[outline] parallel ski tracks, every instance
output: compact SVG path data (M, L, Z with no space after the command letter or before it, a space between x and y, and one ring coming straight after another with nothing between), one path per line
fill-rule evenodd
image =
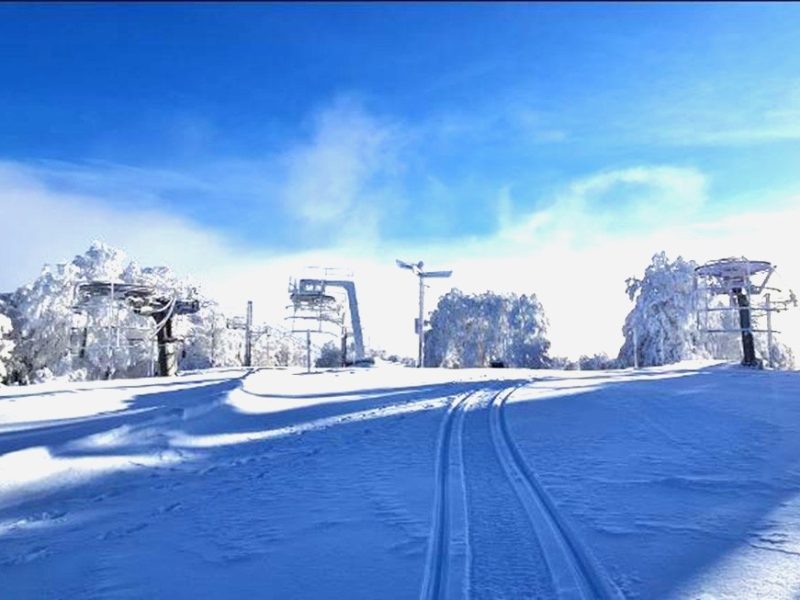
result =
M621 594L606 577L601 574L592 557L586 553L524 459L508 428L505 412L506 401L520 385L494 392L488 405L491 442L505 474L522 505L543 551L556 597L574 599L621 598ZM459 418L469 398L481 390L474 390L456 398L448 408L439 431L435 473L436 481L431 532L421 594L421 600L440 599L446 597L451 539L450 524L451 520L450 477L451 447L454 427L463 427L463 415Z

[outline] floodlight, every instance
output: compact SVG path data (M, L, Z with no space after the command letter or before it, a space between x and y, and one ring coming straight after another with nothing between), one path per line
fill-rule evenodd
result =
M423 271L424 262L420 260L415 264L406 262L396 259L397 266L401 268L411 270L419 279L419 315L416 328L419 337L418 346L418 367L422 368L424 364L424 290L425 286L423 280L429 278L447 278L452 275L452 271L435 271L427 272Z

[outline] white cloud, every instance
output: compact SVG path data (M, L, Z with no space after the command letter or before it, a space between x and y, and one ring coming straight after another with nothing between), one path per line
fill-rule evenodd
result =
M177 269L195 272L199 278L204 274L205 266L234 259L232 246L219 235L169 213L149 208L123 210L112 208L104 198L58 191L44 183L33 171L13 163L0 163L0 215L2 219L2 235L0 239L0 253L9 258L0 262L0 290L13 288L33 278L45 262L68 262L76 254L85 250L95 238L127 250L132 257L146 264L162 264L168 262Z
M695 214L707 200L707 181L705 176L695 169L666 166L638 166L630 168L605 171L578 179L569 185L541 210L513 218L515 224L502 229L499 237L513 243L527 243L541 238L549 242L558 237L584 245L607 235L612 230L617 232L629 229L647 229L683 221ZM506 213L511 199L505 198L500 206ZM510 221L508 214L501 214L501 218Z
M381 200L386 201L383 178L399 168L398 149L401 144L399 129L373 118L351 100L341 99L331 107L319 113L314 120L314 132L311 140L288 151L283 158L286 174L282 194L287 209L310 224L324 227L339 226L357 219L365 232L374 231L378 215L376 204Z
M696 145L703 146L743 146L800 139L800 81L792 77L764 78L756 84L749 77L737 81L734 77L723 84L708 81L685 83L668 90L661 90L652 98L641 100L639 110L621 115L621 128L640 140L645 135L648 143L656 142L678 146ZM686 89L694 89L694 94L686 94Z

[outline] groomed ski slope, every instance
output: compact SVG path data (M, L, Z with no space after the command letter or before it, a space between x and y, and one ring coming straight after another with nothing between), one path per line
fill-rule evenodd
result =
M290 370L214 371L175 378L0 388L0 598L599 598L791 598L800 596L800 378L797 373L759 372L723 365L687 363L664 368L611 372L503 370L415 370L392 366L305 374Z

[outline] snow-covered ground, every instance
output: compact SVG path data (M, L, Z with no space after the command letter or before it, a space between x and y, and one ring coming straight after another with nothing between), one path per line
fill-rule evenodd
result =
M0 598L503 598L584 597L788 598L800 596L800 377L797 373L749 371L724 365L683 363L672 367L613 372L406 369L392 366L305 374L289 370L215 371L176 378L0 388Z

